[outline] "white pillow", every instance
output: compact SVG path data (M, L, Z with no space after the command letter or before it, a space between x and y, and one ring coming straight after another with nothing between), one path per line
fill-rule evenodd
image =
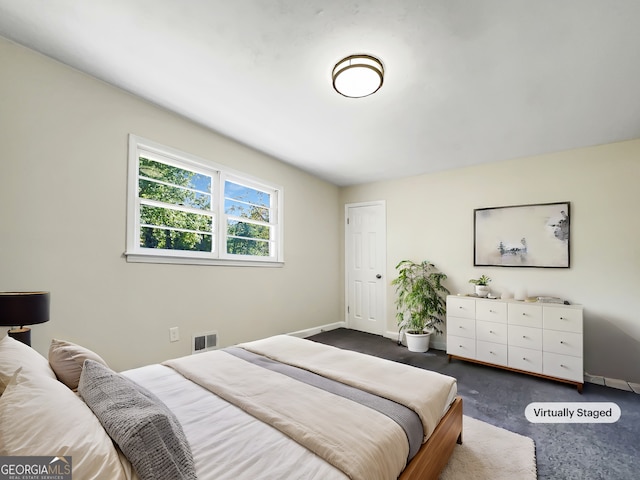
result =
M19 368L8 383L4 393L0 398L0 456L20 456L24 455L45 456L72 456L72 478L85 479L129 479L137 477L127 459L114 447L113 443L87 405L74 393L58 380L42 376L35 378L25 375Z
M0 396L3 392L6 385L18 368L22 367L22 374L27 377L44 376L49 378L56 379L55 374L49 365L47 359L25 344L7 335L0 340Z
M108 366L104 360L98 355L92 351L86 348L67 341L53 339L50 346L48 357L50 365L59 380L73 390L77 390L79 381L85 359L90 359L103 365Z

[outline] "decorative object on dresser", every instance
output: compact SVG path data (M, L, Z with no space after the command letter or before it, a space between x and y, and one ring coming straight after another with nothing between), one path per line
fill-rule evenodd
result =
M470 279L469 282L475 285L475 292L478 297L486 297L489 295L490 291L488 284L492 279L486 276L487 275L483 275L477 279Z
M537 298L537 302L544 303L564 304L565 302L564 300L558 297L546 296L538 296Z
M31 330L24 325L32 325L42 323L49 321L49 314L50 296L49 292L35 291L27 291L25 292L0 292L0 326L8 326L13 327L8 331L8 335L16 339L29 346L31 345Z
M581 305L562 305L554 303L523 302L514 300L491 300L449 295L447 299L447 353L449 357L498 367L573 384L582 392L583 381L583 310Z
M448 278L444 273L438 271L434 264L426 260L419 263L408 260L403 260L395 266L399 276L390 283L396 287L396 299L395 303L397 308L396 318L399 328L398 340L400 344L403 330L407 340L407 346L410 351L419 352L426 352L429 348L429 340L432 332L443 333L439 326L444 322L443 317L446 312L446 301L445 296L450 291L441 283Z
M570 264L569 260L570 224L570 202L553 203L474 209L474 266L539 267L568 268Z

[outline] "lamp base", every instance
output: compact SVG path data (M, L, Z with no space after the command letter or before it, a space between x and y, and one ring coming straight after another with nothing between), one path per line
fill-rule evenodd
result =
M16 340L20 341L28 346L31 346L31 328L26 327L11 329L8 331L8 335Z

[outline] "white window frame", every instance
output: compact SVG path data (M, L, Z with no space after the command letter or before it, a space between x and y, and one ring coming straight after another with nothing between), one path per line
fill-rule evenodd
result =
M127 210L127 235L125 255L128 262L215 265L258 266L282 266L284 262L283 233L283 188L279 186L224 166L135 135L129 134ZM170 165L212 177L211 215L213 224L212 233L212 252L200 252L146 248L140 246L140 212L141 200L138 194L139 176L139 159L141 155ZM227 216L224 211L224 191L225 179L269 193L272 201L269 225L271 229L272 255L267 257L231 254L226 253L226 234Z

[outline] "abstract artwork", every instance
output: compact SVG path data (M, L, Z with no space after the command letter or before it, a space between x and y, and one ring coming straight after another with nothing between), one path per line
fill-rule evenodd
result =
M570 256L570 202L552 203L474 209L474 266L540 267L561 268L568 268Z

